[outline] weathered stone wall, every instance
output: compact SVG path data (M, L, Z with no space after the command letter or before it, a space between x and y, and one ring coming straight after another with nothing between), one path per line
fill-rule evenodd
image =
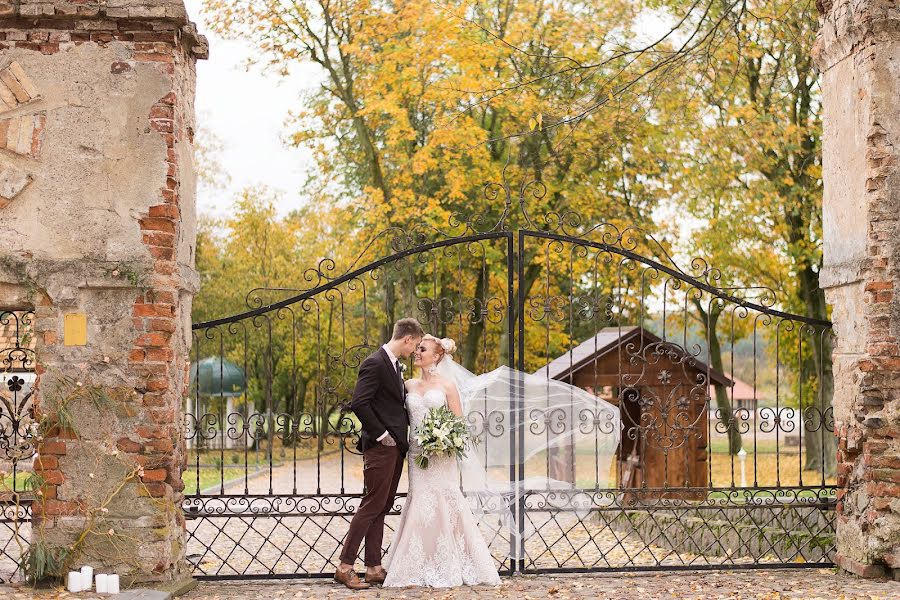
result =
M824 132L823 136L825 269L820 277L832 308L837 340L834 353L835 379L834 409L835 431L839 438L838 481L837 563L846 570L862 575L881 575L887 569L900 569L900 296L896 292L900 282L900 24L900 7L895 0L836 0L819 2L822 15L815 55L822 74Z
M72 561L121 573L128 580L168 580L184 574L184 523L180 508L183 447L179 413L187 377L191 300L197 284L194 262L196 228L192 151L195 60L206 56L206 43L187 18L182 0L22 0L0 3L0 157L0 309L34 308L39 397L35 404L45 429L35 470L45 479L35 506L34 538L51 548L67 548ZM86 318L86 343L77 345L79 318Z

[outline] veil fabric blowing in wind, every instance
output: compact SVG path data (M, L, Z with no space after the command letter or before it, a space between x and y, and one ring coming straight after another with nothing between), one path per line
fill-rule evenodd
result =
M515 507L520 499L533 491L540 491L548 509L586 512L590 506L589 496L577 493L579 488L602 489L612 487L613 466L620 439L621 423L618 407L576 386L502 366L487 373L476 375L454 361L449 352L437 365L438 373L444 378L455 383L459 391L463 411L477 444L459 461L462 489L480 523L499 533L507 532L514 540L527 533L525 525L516 522ZM519 543L510 543L510 557L515 553ZM580 470L576 464L579 455L585 463ZM579 485L579 471L586 482Z

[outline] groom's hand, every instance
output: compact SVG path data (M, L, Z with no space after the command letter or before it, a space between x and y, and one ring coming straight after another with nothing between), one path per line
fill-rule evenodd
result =
M381 444L389 447L393 447L397 445L396 442L390 434L387 434L380 442Z

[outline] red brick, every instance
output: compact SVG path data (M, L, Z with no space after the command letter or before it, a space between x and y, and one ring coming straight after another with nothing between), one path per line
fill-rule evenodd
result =
M44 481L48 484L55 485L59 485L65 482L65 478L62 472L58 470L46 470L42 471L36 471Z
M165 291L152 291L147 295L151 296L154 303L166 304L175 305L175 295L173 292Z
M163 428L157 427L152 427L144 425L140 425L136 427L136 433L143 438L148 439L163 439L167 437L167 432Z
M132 39L136 42L155 42L153 41L167 42L170 44L175 44L174 39L172 34L167 32L145 31L137 31L132 34Z
M900 484L900 470L891 468L876 468L871 471L872 479L879 481L883 481Z
M163 407L169 405L170 401L165 395L156 393L145 393L143 397L143 405L149 407Z
M163 204L159 205L151 206L148 211L148 215L151 217L164 217L172 219L178 219L180 216L180 212L178 208L169 204Z
M847 557L840 554L835 554L834 563L839 567L844 570L864 578L881 578L885 577L885 569L882 565L868 564L864 564Z
M149 114L149 118L154 119L174 119L174 107L171 105L161 104L157 104L152 106Z
M175 312L174 306L170 304L156 303L154 304L134 304L132 314L136 317L170 317L174 316Z
M150 122L153 129L159 132L168 133L172 132L174 128L173 120L168 119L152 119Z
M47 470L58 469L58 458L52 455L42 456L39 455L37 459L34 464L35 469L43 470Z
M133 349L129 354L128 358L129 362L143 362L145 357L145 351L142 349Z
M164 482L167 477L167 469L153 469L151 470L145 470L142 479L145 482Z
M79 439L77 431L71 428L61 427L56 427L51 437L55 437L60 439L73 440Z
M161 193L162 197L166 202L178 204L178 196L176 192L172 190L167 189L163 189Z
M160 99L159 102L164 104L175 105L177 97L174 92L170 92Z
M160 392L167 391L170 387L170 382L166 379L151 379L146 382L145 387L147 391L154 392Z
M168 219L160 218L152 218L148 217L140 220L141 229L148 231L161 231L172 234L176 233L176 228L174 222Z
M126 62L120 61L111 63L110 72L113 74L121 74L132 70L132 67Z
M150 255L157 259L169 261L173 260L174 256L174 249L170 247L169 248L156 246L150 246L149 249Z
M176 325L174 320L170 319L149 319L147 325L147 331L158 331L169 332L171 333L176 331Z
M147 442L146 447L149 450L156 453L168 453L174 451L174 445L171 439L158 439Z
M145 333L137 337L137 339L134 345L146 348L151 347L167 347L170 335L164 332L155 332L153 333Z
M900 485L895 483L881 482L867 482L864 487L866 492L872 497L900 497Z
M61 501L56 499L48 499L45 501L37 504L36 507L39 512L44 515L56 516L61 515L73 515L78 513L78 504L74 502Z
M59 441L44 440L39 446L38 454L45 455L66 455L66 446L65 442Z
M143 446L141 443L122 437L117 442L117 448L121 451L128 453L138 453L143 450Z
M869 465L874 468L900 469L900 456L892 455L885 455L879 454L877 455L871 455L869 461Z
M172 360L174 352L169 348L152 348L146 350L146 360L149 362L168 362Z
M870 281L865 286L865 291L876 291L889 290L893 289L894 284L893 281Z
M148 483L144 483L140 492L142 496L158 497L165 497L171 488L162 482L152 482Z
M900 345L893 343L878 342L880 343L872 343L868 344L866 350L868 354L876 356L895 356L900 355Z

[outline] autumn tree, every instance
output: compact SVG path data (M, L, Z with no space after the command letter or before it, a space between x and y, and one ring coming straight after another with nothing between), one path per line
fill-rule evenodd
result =
M536 227L545 226L543 215L577 209L587 224L601 222L654 228L651 212L657 193L658 174L665 169L665 140L642 106L625 108L613 118L600 115L561 125L573 107L597 101L596 76L613 74L634 62L626 54L609 61L582 79L557 75L561 67L575 73L609 47L620 48L629 37L636 15L630 2L569 2L551 6L537 2L436 3L426 0L381 4L367 2L210 0L206 4L211 27L222 34L247 39L259 48L261 66L287 73L299 62L310 61L319 66L323 84L302 99L288 122L293 143L313 147L318 170L314 186L328 210L339 211L353 226L338 243L380 257L392 251L385 237L380 246L366 246L374 232L393 226L406 233L417 221L430 224L434 236L463 231L447 225L451 215L483 215L481 225L496 222L503 209L503 199L486 199L482 187L489 180L535 181L550 190L544 197L531 197L528 206ZM441 273L440 296L479 297L499 273L493 268L473 271L459 279L450 268ZM387 326L396 316L398 298L404 296L405 281L389 271L378 293ZM485 323L478 319L467 325L462 342L464 362L471 367L483 340ZM524 286L527 294L540 276L541 263L533 252L527 256ZM561 352L570 342L563 326L555 326L553 348ZM503 256L489 249L488 265L504 265ZM515 89L503 90L510 81L521 82ZM513 225L523 224L518 213L512 216ZM506 318L517 317L509 306Z

